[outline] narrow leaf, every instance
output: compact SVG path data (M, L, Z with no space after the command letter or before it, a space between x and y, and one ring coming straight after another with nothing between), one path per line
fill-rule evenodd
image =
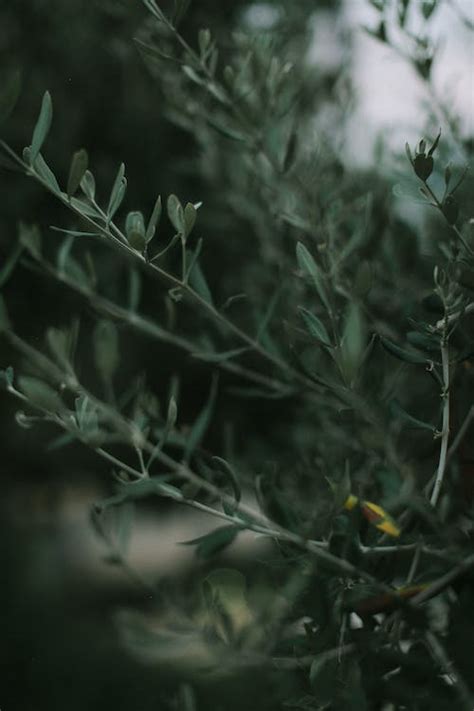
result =
M124 163L121 163L112 189L107 210L107 216L109 220L111 220L119 208L125 195L127 185L127 181L125 177L125 167Z
M118 335L116 327L110 320L103 319L98 322L94 331L94 347L95 363L98 370L103 378L108 381L112 378L118 366L119 362Z
M56 178L44 159L40 152L36 159L35 165L35 169L37 173L43 180L52 191L57 194L61 192L59 185Z
M184 235L186 230L184 211L182 206L179 200L176 195L173 194L168 197L167 204L167 213L170 220L172 224L178 233Z
M74 153L71 162L67 185L67 194L70 199L75 194L79 187L86 171L88 167L88 155L85 149L80 149Z
M14 269L20 255L23 249L22 243L19 240L15 245L13 249L10 254L4 262L0 267L0 287L4 286L8 280Z
M210 394L207 401L192 427L188 435L187 441L184 453L184 460L188 462L195 449L198 447L205 435L210 423L217 393L217 378L214 376L211 386Z
M321 300L329 312L331 311L329 300L324 280L324 276L320 269L307 249L301 242L298 242L296 250L299 267L311 277Z
M18 380L20 391L35 405L47 411L56 412L63 408L63 404L57 392L51 388L48 384L34 377L26 376L20 376Z
M162 212L162 204L161 195L159 195L155 203L148 225L146 231L145 239L147 244L151 241L154 236L155 232L160 220Z
M321 343L327 346L331 346L331 343L329 335L323 323L313 314L303 307L298 307L299 310L304 320L309 333L317 339Z
M31 164L34 164L39 153L48 134L52 121L53 113L52 102L50 94L47 90L43 97L40 113L33 132L31 147L30 158Z
M414 364L427 364L427 358L420 355L414 352L406 350L402 348L395 344L384 336L380 335L379 337L382 345L390 354L403 361Z
M205 560L220 552L233 542L239 531L238 527L231 525L221 527L203 536L187 541L182 542L181 545L197 545L196 554L198 558Z
M21 74L19 70L15 69L4 79L2 89L0 93L0 124L4 122L10 115L14 109L20 93L21 85Z

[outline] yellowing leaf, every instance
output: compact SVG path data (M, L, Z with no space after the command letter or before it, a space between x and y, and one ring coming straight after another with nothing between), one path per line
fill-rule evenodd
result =
M392 517L379 505L369 501L359 501L358 497L351 495L345 500L344 508L349 511L355 508L356 505L360 504L363 515L375 527L393 537L399 537L401 532Z

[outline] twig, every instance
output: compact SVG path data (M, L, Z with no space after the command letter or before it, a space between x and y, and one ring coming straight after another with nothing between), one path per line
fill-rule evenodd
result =
M450 383L449 360L449 347L445 337L443 336L441 348L443 383L443 391L442 396L444 400L443 407L443 416L440 453L438 466L432 493L430 500L431 505L435 507L439 498L446 470L447 457L450 429Z
M451 681L456 691L465 711L472 711L474 704L474 699L466 683L461 675L456 668L453 662L449 657L444 647L435 633L428 631L425 636L433 657L438 664Z

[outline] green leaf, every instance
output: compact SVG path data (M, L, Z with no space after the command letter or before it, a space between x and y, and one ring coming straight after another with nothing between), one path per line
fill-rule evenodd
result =
M49 412L57 412L63 409L64 406L57 392L46 383L34 377L26 376L19 376L18 381L20 391L35 405Z
M94 205L90 205L79 198L71 197L71 205L83 215L94 218L101 217L100 213ZM87 180L87 189L91 188L95 188L95 184L91 183L94 179L91 172L92 181L85 176L90 172L86 170L83 177L81 181L81 190L83 190Z
M148 225L146 231L145 239L147 244L151 241L154 236L157 227L160 221L161 216L162 212L162 204L161 195L159 195L155 203Z
M293 167L297 150L298 144L298 135L296 131L297 130L293 130L290 135L289 139L286 146L285 153L283 161L283 172L286 173Z
M429 423L420 420L414 417L407 412L400 404L397 399L393 399L389 404L390 411L393 415L398 417L408 425L413 428L418 429L422 429L430 431L432 433L436 433L436 427Z
M51 352L60 364L68 370L70 367L70 338L68 332L53 327L49 327L46 333L46 339Z
M8 366L5 370L0 370L0 383L3 379L7 387L9 387L13 386L14 378L14 370L12 366Z
M182 68L183 72L187 75L189 79L195 83L200 86L204 86L206 84L205 80L201 78L193 68L188 65L183 65Z
M349 461L346 459L344 473L340 480L336 483L328 479L328 482L334 494L334 505L338 510L342 508L347 500L351 493L352 487L350 473Z
M0 288L6 284L14 269L20 255L23 249L23 246L19 240L18 240L10 254L2 265L0 269Z
M145 226L143 214L139 211L134 211L127 214L125 229L127 239L131 247L136 250L142 252L146 248Z
M174 427L176 423L177 419L178 412L177 403L175 397L172 395L170 398L168 406L167 415L166 427L168 431L171 431Z
M331 309L327 292L324 276L320 269L307 249L301 242L298 242L296 249L297 260L299 267L311 277L321 300L329 313Z
M39 116L34 129L33 134L30 153L30 160L31 164L34 164L39 153L47 136L51 126L53 114L52 100L49 92L47 90L43 97Z
M205 117L209 125L213 128L221 135L226 138L228 138L238 142L246 142L246 138L243 134L236 131L231 128L220 123L213 119L212 116L207 116Z
M30 253L34 257L38 260L41 260L42 256L42 243L41 234L38 227L35 225L27 225L20 221L19 230L19 238L20 242Z
M70 199L74 195L80 186L81 182L88 167L88 155L85 149L80 149L74 153L71 162L67 184L67 194Z
M193 352L192 355L195 358L211 363L218 363L223 362L236 357L242 354L251 350L250 347L240 347L242 348L231 349L227 351L219 352Z
M53 192L60 195L61 191L59 185L56 178L44 159L41 153L36 157L35 168L36 172Z
M2 88L0 94L0 124L4 122L10 115L14 109L20 93L21 85L21 73L19 69L15 69L6 76L2 83Z
M211 293L208 285L204 275L198 262L196 262L189 276L189 284L196 292L202 298L209 304L213 305L213 301Z
M219 471L223 473L230 483L233 491L236 504L240 503L241 495L241 487L237 476L234 470L230 464L224 459L217 456L212 456L212 462L218 467Z
M355 275L353 289L355 296L361 297L365 296L371 289L373 280L371 264L365 259L359 266Z
M131 538L134 513L134 504L131 502L127 502L116 508L114 510L116 514L115 524L116 530L116 542L117 548L121 556L125 556L127 552Z
M426 364L428 362L426 357L424 357L414 352L403 349L382 335L378 335L382 345L390 354L402 361L414 364Z
M357 303L351 302L348 307L345 319L341 345L341 354L343 361L344 370L349 380L355 377L360 366L366 343L366 330L361 308Z
M323 323L313 314L303 307L297 307L302 316L309 332L313 336L321 343L326 346L331 346L331 343L329 335Z
M186 226L184 212L183 208L179 200L176 195L173 194L168 197L167 204L167 213L171 223L179 234L184 235L186 234Z
M194 227L196 221L197 213L196 209L193 204L188 202L185 207L184 212L185 236L188 237L192 231Z
M184 455L184 459L187 463L189 461L194 451L199 445L205 435L210 423L217 393L217 378L214 376L212 383L208 399L193 425L188 434Z
M94 353L96 366L101 375L106 381L110 381L118 368L119 362L118 334L116 327L112 321L105 319L98 321L94 330Z
M107 216L108 220L112 220L115 214L119 208L124 198L127 186L127 180L125 177L125 167L124 163L121 163L112 189L107 210Z
M90 170L86 170L81 180L80 185L81 189L89 200L93 201L95 198L95 193L96 189L95 178ZM93 213L95 216L96 212Z
M131 268L129 272L129 286L128 307L131 312L137 312L140 300L141 292L141 278L140 274L137 269Z
M208 559L220 552L230 545L234 540L240 529L233 525L220 527L209 533L194 539L187 541L181 542L181 545L195 545L197 557L204 560Z
M211 34L210 29L206 28L204 29L200 29L198 33L198 43L201 55L201 57L205 57L207 51L211 43Z
M0 293L0 333L4 331L9 330L11 327L7 309L2 295Z

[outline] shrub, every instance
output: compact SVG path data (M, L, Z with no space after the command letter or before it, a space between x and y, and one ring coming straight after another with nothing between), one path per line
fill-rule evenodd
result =
M408 149L403 178L433 208L428 255L422 249L421 230L404 217L391 191L391 180L372 172L360 173L346 161L332 135L314 127L322 109L342 122L345 108L337 94L339 75L328 76L307 66L311 2L272 5L272 30L239 31L219 49L212 30L202 28L189 42L180 28L187 2L176 2L174 16L151 0L143 0L149 13L136 42L160 88L166 117L194 138L184 170L190 171L201 196L157 195L153 204L127 204L127 172L122 162L105 195L96 188L92 157L84 148L74 151L67 176L60 180L43 153L53 121L53 98L45 92L30 144L20 155L2 140L3 161L44 187L72 216L67 226L51 228L62 237L59 248L40 226L21 223L17 240L0 273L3 286L19 262L75 294L98 315L92 333L83 333L78 317L65 326L47 328L43 349L26 342L15 330L15 318L0 301L1 334L24 359L1 373L5 391L19 402L18 424L25 427L49 422L61 431L56 448L79 441L110 466L110 492L90 513L93 526L108 548L107 563L120 566L150 595L163 620L157 631L139 611L124 610L117 617L124 640L139 658L172 669L177 681L167 700L186 710L202 707L221 688L215 708L234 708L230 689L241 676L255 679L255 708L344 709L445 709L450 703L471 710L473 673L470 649L474 624L472 597L472 470L467 442L474 410L471 400L473 239L462 190L469 147L442 103L443 132ZM134 509L154 497L208 514L215 527L190 542L202 564L198 593L177 593L162 581L142 580L127 556ZM246 530L270 541L262 566L219 568L214 563ZM407 59L430 88L433 49L422 36L408 33L409 1L398 3L397 31L415 44ZM123 356L131 334L154 350L148 374ZM386 3L373 1L379 24L373 33L381 41L392 44ZM13 73L4 90L4 115L14 106L19 77ZM436 1L421 3L421 16L429 23ZM88 353L93 352L95 371L88 372Z

